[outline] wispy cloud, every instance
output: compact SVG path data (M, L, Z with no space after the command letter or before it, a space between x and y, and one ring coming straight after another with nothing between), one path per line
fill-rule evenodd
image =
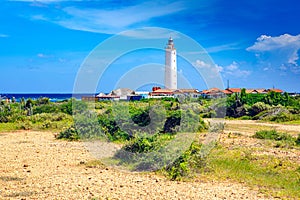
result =
M119 34L121 35L129 37L145 39L159 39L163 38L165 39L170 37L171 36L174 40L174 38L178 38L180 37L178 33L172 30L160 28L154 27L143 27L145 28L138 29L134 29L122 32Z
M285 34L275 37L265 35L261 35L257 40L254 45L247 48L248 51L255 52L256 57L265 65L267 63L273 67L278 68L283 71L289 70L295 73L300 73L300 67L298 63L299 59L298 51L300 50L300 34L295 36L288 34Z
M5 38L10 36L5 34L0 34L0 38Z
M223 71L223 67L220 66L213 63L209 63L202 60L196 60L195 64L194 62L193 65L193 66L199 69L201 70L199 71L204 71L204 74L208 76L210 78L217 77L215 76L221 75L219 74Z
M251 71L247 70L242 70L238 62L233 61L230 65L226 66L221 66L217 64L212 64L205 62L201 60L197 60L193 65L201 69L208 69L217 74L217 73L221 73L225 75L226 76L232 76L240 78L244 78L250 75L251 73Z
M155 2L148 1L136 5L125 7L121 7L113 9L106 9L104 8L98 9L78 7L66 7L62 9L62 15L58 17L49 16L37 15L32 17L32 19L36 20L40 18L40 20L46 20L60 25L66 28L76 30L87 31L92 32L112 34L129 29L144 26L151 26L150 20L154 18L163 16L178 12L185 9L183 2L165 3L161 3L154 1ZM35 17L39 16L39 18Z
M37 57L42 58L49 58L54 56L52 55L48 55L43 53L39 53L38 52Z
M209 53L215 53L223 51L234 50L240 49L239 44L237 43L229 43L231 44L226 44L217 46L213 46L213 47L206 48L206 51Z
M234 76L235 77L244 78L250 75L251 73L252 72L248 70L244 70L240 69L240 67L239 63L238 63L234 61L229 65L224 67L223 68L223 73L226 75Z
M24 2L33 2L42 3L46 3L61 2L66 2L70 0L9 0L9 1ZM71 1L76 2L82 1L84 0L73 0Z

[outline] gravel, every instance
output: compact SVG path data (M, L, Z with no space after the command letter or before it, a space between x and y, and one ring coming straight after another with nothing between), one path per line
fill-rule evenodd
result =
M19 131L21 132L0 133L0 147L1 151L0 158L0 199L185 199L271 199L254 190L249 189L241 184L231 182L203 181L199 179L189 182L184 182L170 181L163 177L150 173L137 173L118 170L111 167L103 166L88 167L84 164L95 159L89 151L84 147L84 143L55 140L53 134L49 132Z

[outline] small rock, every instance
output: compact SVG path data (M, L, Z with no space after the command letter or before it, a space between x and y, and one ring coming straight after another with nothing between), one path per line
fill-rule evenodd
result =
M24 164L23 167L26 168L30 165L27 164Z

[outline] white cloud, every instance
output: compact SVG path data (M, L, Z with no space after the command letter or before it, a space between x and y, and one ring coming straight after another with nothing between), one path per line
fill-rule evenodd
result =
M200 68L211 68L211 65L201 60L196 60L196 63L195 61L194 66L196 66Z
M229 43L231 44L227 44L216 46L211 47L204 49L209 53L215 53L225 51L231 50L235 50L240 49L239 44L237 43Z
M43 53L39 53L38 52L37 57L42 58L49 58L54 56L52 55L47 55Z
M293 72L298 73L299 66L297 62L299 61L298 51L300 50L300 34L295 36L288 34L284 34L276 37L273 37L265 35L261 35L257 40L254 45L247 48L248 51L254 52L258 59L264 64L268 63L273 67L279 68L281 70L287 70L288 68Z
M299 48L300 46L300 34L296 36L293 36L288 34L284 34L277 37L273 37L264 35L261 35L257 40L253 46L247 48L248 51L255 51L253 52L260 51L267 51L276 50L281 48L290 47Z
M48 20L45 16L41 15L35 15L31 17L31 19L36 20L42 20L47 21Z
M233 63L226 67L226 69L230 71L234 71L238 69L238 65L234 60Z
M182 2L167 3L163 3L148 1L136 5L125 7L121 7L113 9L108 9L102 8L102 9L70 7L66 7L62 9L62 15L53 17L47 17L39 15L33 16L32 19L37 19L46 20L60 25L66 28L76 30L87 31L92 32L112 34L120 32L129 29L135 28L141 24L139 23L147 23L151 19L178 12L186 8L184 6Z
M210 71L211 74L215 74L216 75L221 73L222 74L226 76L233 76L239 78L244 78L250 75L252 71L240 69L240 65L237 62L233 61L230 65L226 66L222 66L215 64L211 64L206 62L202 60L196 60L196 61L193 65L201 70L208 71Z
M175 39L180 37L178 33L171 30L159 28L153 27L145 27L145 28L130 30L122 32L119 34L129 37L139 38L148 39L162 39L169 38L171 35L173 39Z
M269 69L270 68L267 67L263 68L263 71L268 71Z
M244 70L240 69L240 65L237 62L233 61L230 65L223 67L222 66L223 70L222 72L226 75L228 75L238 77L240 78L249 76L251 73L252 72L248 70Z
M210 63L208 63L202 60L196 60L196 62L192 64L196 67L201 70L207 70L211 73L214 74L218 74L223 71L223 67L220 66L216 64Z
M4 34L0 34L0 38L4 38L9 37L8 35Z
M284 71L288 69L287 66L286 66L282 64L280 67L280 69Z

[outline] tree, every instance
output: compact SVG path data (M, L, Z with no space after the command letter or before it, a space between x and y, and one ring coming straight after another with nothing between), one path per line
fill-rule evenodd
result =
M247 95L246 90L247 89L243 88L241 90L240 96L240 100L242 105L247 103Z

